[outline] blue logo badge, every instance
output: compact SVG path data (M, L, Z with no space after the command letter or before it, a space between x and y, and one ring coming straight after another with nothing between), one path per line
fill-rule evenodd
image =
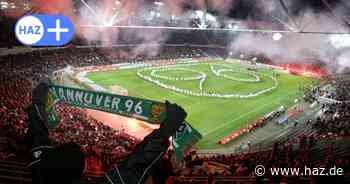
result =
M74 35L74 26L70 19L65 16L61 15L52 15L34 14L32 15L28 15L21 18L17 21L15 28L15 33L17 38L21 43L25 45L36 46L61 46L66 44L70 42Z

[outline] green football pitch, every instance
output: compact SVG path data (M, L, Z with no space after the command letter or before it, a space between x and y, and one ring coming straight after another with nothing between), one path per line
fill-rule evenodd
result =
M112 86L118 85L128 90L130 96L145 98L160 101L168 100L176 103L182 106L188 113L187 121L203 135L203 139L196 145L202 149L207 149L220 148L218 141L232 132L247 125L265 114L275 110L282 105L286 107L292 106L296 98L302 97L301 87L308 86L312 83L313 79L305 77L275 72L269 69L258 69L256 75L252 75L247 69L247 65L244 65L237 62L226 62L217 60L193 65L177 65L168 70L136 69L126 69L110 71L93 72L87 74L87 78L107 89L112 90ZM271 91L252 98L224 98L205 96L194 96L161 87L149 81L140 78L137 74L138 70L143 75L155 79L161 83L178 88L191 90L198 93L205 91L209 94L215 93L226 94L251 94L272 87L276 83L268 76L275 76L278 82L277 88ZM202 91L199 87L200 80L171 80L169 79L188 77L195 77L201 74L206 74L206 79L202 84ZM211 67L217 70L221 70L220 76L214 74ZM259 76L259 81L251 82L241 80L256 80L256 76ZM238 70L247 72L236 72Z

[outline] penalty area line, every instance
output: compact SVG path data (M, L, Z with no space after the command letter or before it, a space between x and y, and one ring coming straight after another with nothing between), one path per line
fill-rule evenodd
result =
M281 99L284 99L288 97L289 97L290 94L295 94L291 92L291 93L286 94L283 98L280 98L275 100L270 103L260 106L260 107L245 113L232 120L227 121L214 129L207 132L202 133L203 137L205 136L213 133L219 129L221 129L221 128L226 126L231 123L240 119L250 114L266 107L267 106L268 106L274 103L279 104L279 101L280 103Z
M236 121L244 117L261 109L265 108L265 107L277 102L274 101L273 102L263 105L258 108L247 112L243 114L242 114L236 118L231 120L227 121L214 129L211 130L207 132L203 133L203 137L204 136L211 134L219 129L220 129L235 121Z

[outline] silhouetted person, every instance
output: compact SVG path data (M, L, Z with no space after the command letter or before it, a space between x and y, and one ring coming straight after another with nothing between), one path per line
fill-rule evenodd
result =
M77 144L72 143L58 146L52 144L49 138L47 119L47 114L45 110L45 105L49 89L49 82L41 82L33 91L33 98L32 105L28 108L29 118L27 138L31 147L31 153L33 161L28 165L31 167L33 176L33 183L38 184L74 184L79 182L85 166L85 157ZM142 142L137 145L134 151L121 162L117 164L102 177L103 183L116 184L139 184L144 183L147 178L152 174L159 165L170 144L169 139L181 125L187 115L185 111L176 104L172 104L166 101L166 112L167 116L161 124L159 129L154 130L150 135L146 136Z

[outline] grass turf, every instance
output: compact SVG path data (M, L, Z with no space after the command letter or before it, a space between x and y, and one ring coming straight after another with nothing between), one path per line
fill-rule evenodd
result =
M283 105L286 107L293 105L295 99L303 95L300 90L301 85L306 86L311 84L313 79L301 76L298 76L282 73L278 76L279 86L273 91L254 98L246 99L222 99L210 97L194 97L178 93L159 87L152 83L141 79L136 75L137 69L126 69L106 72L98 72L88 73L87 77L107 89L116 84L123 87L128 90L130 96L138 97L162 101L168 100L177 103L183 107L188 113L187 121L203 135L203 139L196 145L203 149L212 149L221 147L217 143L220 139L228 135L232 132L244 126L267 113L272 111ZM255 83L247 83L229 80L224 78L215 76L210 69L209 64L202 63L195 66L178 66L181 68L189 68L206 73L208 77L204 84L205 91L230 93L231 92L244 94L273 86L273 81L265 76L260 76L263 82ZM164 83L174 85L178 87L199 91L199 81L168 81L160 79ZM186 71L158 71L158 75L177 77L185 75L186 77L195 75L197 74ZM244 73L235 73L226 72L224 74L247 79L252 77ZM232 64L224 63L236 68L243 68L246 67L238 63ZM259 73L271 74L271 70L259 69ZM221 68L222 61L212 61L216 64L215 67ZM149 75L151 71L146 71L142 74Z

